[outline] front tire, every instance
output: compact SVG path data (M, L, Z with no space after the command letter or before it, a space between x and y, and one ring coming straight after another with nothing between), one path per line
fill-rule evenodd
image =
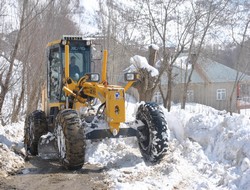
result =
M59 158L62 164L66 169L73 170L81 169L84 163L85 155L85 144L84 129L82 125L81 124L80 119L78 114L75 110L67 109L59 112L57 117L56 120L56 131L58 150L59 154Z
M24 137L24 141L26 153L30 153L32 155L37 155L38 153L38 144L40 137L48 132L48 127L45 112L44 112L40 110L36 110L26 117L25 124Z
M142 155L145 160L154 163L160 161L164 156L165 155L168 148L169 134L169 130L162 110L156 103L150 102L151 103L146 103L139 106L136 116L136 120L140 120L146 125L141 128L138 129L139 133L138 141L139 143L139 147Z

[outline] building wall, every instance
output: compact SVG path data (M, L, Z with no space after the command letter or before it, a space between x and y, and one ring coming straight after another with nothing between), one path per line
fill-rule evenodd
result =
M197 84L192 85L193 89L194 89L195 101L198 103L204 104L212 107L219 110L225 110L230 111L230 96L232 91L233 85L233 83L208 83L210 84L202 85ZM231 111L236 111L236 89L233 96L233 101L232 105L233 110Z
M194 84L190 84L188 91L189 97L187 97L187 102L192 102L207 105L219 110L225 110L229 111L230 109L230 96L232 91L233 85L232 81L227 83L209 83L205 84L203 83L199 84L199 83ZM183 91L183 84L175 84L173 88L172 101L175 103L181 103ZM217 97L217 90L222 88L221 92L225 90L225 99L219 100ZM233 96L233 111L237 111L236 106L236 93L237 95L236 89ZM167 85L166 87L164 84L163 89L167 90Z

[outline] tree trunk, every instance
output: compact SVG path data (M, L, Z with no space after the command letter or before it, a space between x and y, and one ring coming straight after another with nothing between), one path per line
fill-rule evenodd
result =
M148 61L149 65L154 66L156 62L156 56L157 50L152 47L152 45L150 45L149 48L149 56Z
M187 95L188 84L184 84L184 90L181 104L181 109L185 109L185 108L186 103Z
M172 77L172 71L173 70L169 69L168 74L168 80L167 95L166 99L167 103L167 108L169 113L170 112L171 106L172 92L172 80L173 82Z
M249 23L250 25L250 20L248 20L245 26L244 32L243 34L243 38L240 44L240 51L238 57L238 59L236 63L237 72L233 87L232 91L230 95L230 105L229 112L230 110L230 115L232 115L233 110L232 108L233 104L232 106L233 102L233 96L235 92L240 80L239 73L239 66L242 53L245 40L246 40L246 34L248 29Z
M21 93L19 97L18 101L16 105L13 109L14 109L12 113L11 121L12 123L17 122L18 122L18 116L20 112L21 108L22 102L24 99L24 84L22 87Z
M187 98L187 94L189 83L190 85L192 75L196 64L197 64L197 60L198 58L196 54L191 54L191 53L190 51L191 62L192 66L191 71L189 75L187 81L185 76L184 87L183 90L184 88L183 95L181 105L181 109L185 109L186 102ZM187 74L187 67L186 70L185 75ZM207 82L206 80L205 82Z
M152 91L145 91L141 93L139 93L139 97L140 101L150 102L152 99L153 94Z
M39 97L41 93L41 87L40 89L41 84L40 83L36 84L40 87L38 88L32 88L32 89L29 95L29 99L27 100L28 104L27 105L26 114L28 114L32 112L37 109L40 98Z
M5 98L7 93L9 89L11 76L12 74L14 63L14 62L16 58L19 45L21 37L23 27L24 23L25 8L26 8L28 0L24 0L22 10L22 15L20 21L19 32L18 30L17 37L15 43L13 52L11 56L10 61L9 69L8 69L4 83L2 85L2 90L0 94L0 113L2 113L2 109Z

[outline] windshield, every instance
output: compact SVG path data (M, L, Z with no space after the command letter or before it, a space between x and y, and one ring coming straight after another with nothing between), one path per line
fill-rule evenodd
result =
M71 78L76 81L78 80L87 73L90 72L90 67L91 69L90 63L91 65L90 56L90 46L85 46L85 43L81 41L75 41L70 43L70 56L69 54L70 60L70 68L69 66L70 76ZM62 55L63 63L64 68L65 66L65 56L64 49L63 47Z

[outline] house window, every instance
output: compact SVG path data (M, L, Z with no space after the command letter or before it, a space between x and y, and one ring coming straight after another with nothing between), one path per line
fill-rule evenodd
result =
M163 100L161 96L160 92L156 92L155 94L154 92L153 101L159 104L162 104L163 102Z
M194 102L194 91L192 90L187 90L187 102Z
M226 89L217 89L217 100L225 100L226 98Z

